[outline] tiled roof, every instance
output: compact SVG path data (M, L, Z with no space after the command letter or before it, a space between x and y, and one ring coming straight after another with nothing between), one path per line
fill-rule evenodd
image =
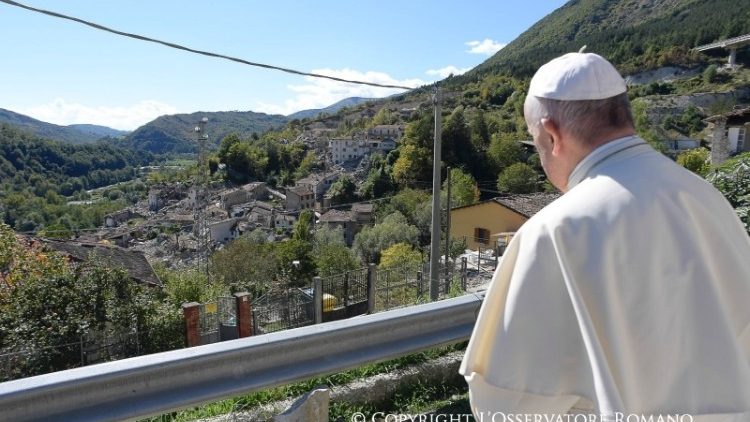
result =
M369 213L373 212L374 206L372 203L356 203L352 205L352 211L357 212L365 213Z
M560 196L560 193L535 193L533 194L517 194L504 196L493 198L494 201L527 217L531 217Z
M113 265L123 267L132 279L147 284L157 286L162 286L161 282L142 252L130 250L118 247L99 244L51 240L43 239L42 242L51 249L64 254L76 261L84 261L94 257L101 259Z
M312 190L307 186L293 186L295 187L288 188L288 192L292 192L298 195L299 196L309 195L313 194Z
M344 222L353 221L352 213L348 211L333 210L329 210L320 217L320 222Z

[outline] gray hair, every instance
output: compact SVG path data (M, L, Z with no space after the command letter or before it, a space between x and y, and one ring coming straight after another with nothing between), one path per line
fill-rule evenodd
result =
M600 100L563 101L537 97L530 95L526 97L525 108L526 120L532 133L538 133L543 117L552 120L563 130L569 133L576 138L586 143L594 143L603 135L613 130L625 128L632 128L634 124L627 92L616 96Z

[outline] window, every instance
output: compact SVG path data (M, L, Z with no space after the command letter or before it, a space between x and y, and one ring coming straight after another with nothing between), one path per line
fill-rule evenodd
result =
M490 233L488 229L480 228L475 228L474 231L474 237L476 242L481 243L486 245L489 244Z
M739 128L737 139L737 152L741 152L744 151L744 144L746 136L746 129L743 125L743 127Z

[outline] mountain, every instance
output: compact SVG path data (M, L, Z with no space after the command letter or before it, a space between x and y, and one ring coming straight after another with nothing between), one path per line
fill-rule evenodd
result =
M229 111L227 112L200 112L162 116L140 127L125 137L123 145L133 149L147 151L155 153L194 153L198 151L197 136L195 132L195 128L204 116L208 119L204 133L208 135L210 141L208 147L213 149L223 137L230 133L236 133L243 137L248 137L255 133L259 135L268 130L281 127L288 121L286 117L279 115L269 115L264 113Z
M731 0L572 0L542 19L489 59L464 75L455 78L455 82L467 81L489 74L504 74L519 77L529 76L542 64L554 57L568 52L577 51L583 46L587 46L586 51L602 55L612 61L625 75L660 67L669 64L690 66L700 60L700 54L689 51L693 47L750 32L750 2Z
M114 138L122 137L131 132L119 130L104 126L89 124L73 124L66 127L75 129L79 131L90 135L99 138L109 137Z
M286 117L290 120L309 118L313 118L322 113L333 114L346 107L352 107L375 99L372 98L351 97L339 101L327 107L319 109L311 109L299 111L291 114Z
M0 123L4 123L12 125L40 137L76 144L91 143L103 137L103 136L87 131L83 131L71 126L61 126L41 121L22 114L16 113L10 110L0 109Z

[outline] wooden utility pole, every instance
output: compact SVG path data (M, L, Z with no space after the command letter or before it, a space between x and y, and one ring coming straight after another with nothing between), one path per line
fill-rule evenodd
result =
M440 89L436 87L435 93L433 98L435 122L434 138L433 179L432 217L431 238L430 261L430 301L437 301L439 293L439 262L440 254L439 250L440 246L440 216L441 212L440 201L440 179L441 157L441 133L442 125L441 96Z

